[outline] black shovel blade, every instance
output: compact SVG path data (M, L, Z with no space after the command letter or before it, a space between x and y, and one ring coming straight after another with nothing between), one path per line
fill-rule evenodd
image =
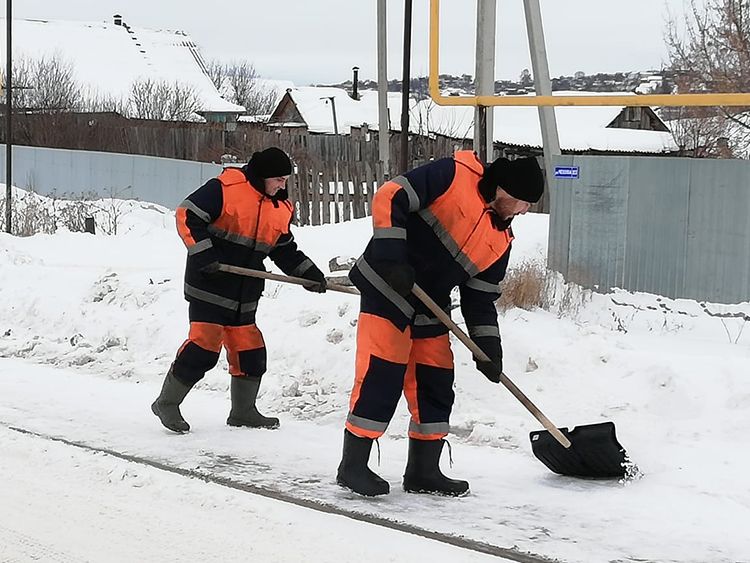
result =
M626 471L626 452L617 439L615 433L615 425L611 422L594 424L578 426L569 432L567 428L558 429L572 442L571 448L565 448L546 430L530 432L530 436L533 454L552 471L561 475L577 477L602 478L619 478L624 476Z

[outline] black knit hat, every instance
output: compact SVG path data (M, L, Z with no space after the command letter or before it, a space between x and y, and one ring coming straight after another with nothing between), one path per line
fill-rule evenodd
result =
M512 161L501 157L496 160L485 169L482 185L480 187L483 196L488 202L493 200L495 196L495 188L499 187L513 197L517 199L531 203L535 203L541 199L544 189L544 178L540 167L535 157L520 158Z
M292 164L287 154L282 150L276 147L271 147L259 152L254 152L248 163L248 168L258 177L263 179L280 177L291 175L292 171Z

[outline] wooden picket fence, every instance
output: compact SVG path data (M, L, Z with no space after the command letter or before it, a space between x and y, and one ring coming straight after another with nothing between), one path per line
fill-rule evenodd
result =
M296 211L295 222L299 225L317 225L335 223L361 218L371 215L372 197L378 187L384 183L385 177L381 164L364 161L344 161L338 162L303 161L295 163L295 171L288 183L290 198L295 204Z

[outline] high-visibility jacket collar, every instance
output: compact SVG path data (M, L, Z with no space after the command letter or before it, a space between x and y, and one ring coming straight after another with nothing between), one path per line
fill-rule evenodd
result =
M465 166L480 177L484 175L484 166L477 156L475 152L470 150L464 150L455 152L454 158L458 164Z

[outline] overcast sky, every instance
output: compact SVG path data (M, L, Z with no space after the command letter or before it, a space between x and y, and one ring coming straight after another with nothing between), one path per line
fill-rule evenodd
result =
M25 0L13 3L14 17L25 18L110 21L113 14L120 13L132 27L180 29L188 33L200 47L205 57L226 60L244 59L250 61L263 77L290 80L298 85L339 82L350 78L352 66L360 66L360 78L376 79L376 0L224 0L212 3L183 0ZM551 76L569 75L579 70L589 73L657 69L665 62L664 31L668 9L679 15L683 10L683 0L541 0ZM476 0L441 0L441 73L473 74L476 25ZM496 78L518 78L521 70L530 66L522 0L498 0L497 51ZM413 0L412 75L428 75L428 0ZM388 0L388 78L401 77L404 0Z

